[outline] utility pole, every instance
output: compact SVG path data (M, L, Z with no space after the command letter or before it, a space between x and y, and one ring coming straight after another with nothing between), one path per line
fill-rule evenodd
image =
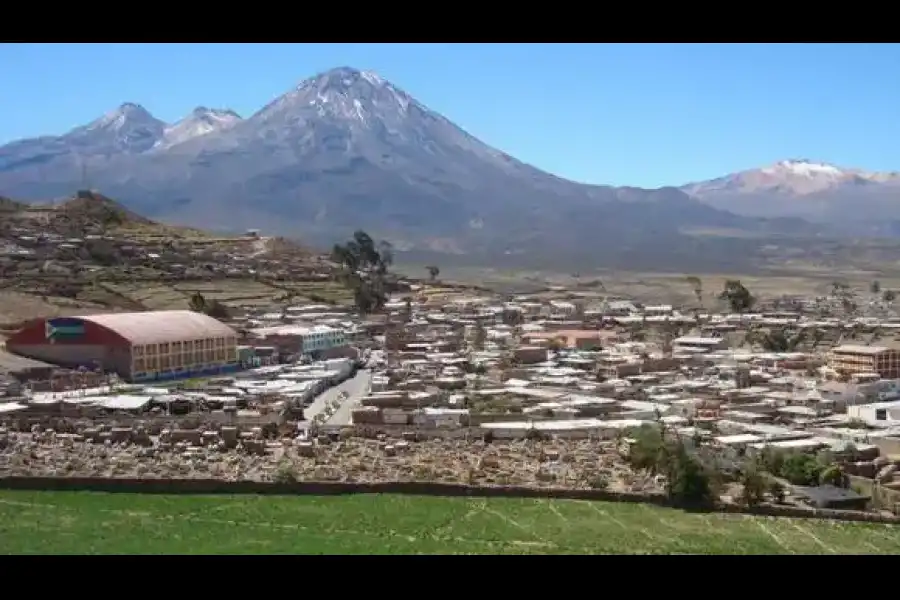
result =
M83 158L81 158L81 188L86 191L90 190L88 178L88 168L87 161Z

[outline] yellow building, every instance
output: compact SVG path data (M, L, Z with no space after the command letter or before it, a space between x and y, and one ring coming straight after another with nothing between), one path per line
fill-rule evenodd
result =
M828 367L837 372L851 374L875 373L886 379L895 379L900 378L900 353L899 349L879 346L843 345L834 348L828 353L827 360Z

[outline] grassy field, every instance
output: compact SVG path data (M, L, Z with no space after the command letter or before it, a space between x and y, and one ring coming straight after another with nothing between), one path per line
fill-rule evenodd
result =
M673 553L728 554L895 554L900 552L900 527L879 525L712 514L692 514L644 505L559 500L448 498L400 496L278 497L252 496L174 496L107 494L80 492L16 492L0 491L0 553L109 554L262 554L287 553L344 554L502 554Z

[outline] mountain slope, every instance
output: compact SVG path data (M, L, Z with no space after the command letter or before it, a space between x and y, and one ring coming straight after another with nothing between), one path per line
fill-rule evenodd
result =
M893 224L900 202L900 172L883 173L838 167L830 164L806 160L785 160L762 168L744 171L709 181L689 184L680 189L693 197L713 207L748 216L763 217L798 217L825 224L843 233L896 235L900 230Z
M90 184L147 216L222 229L256 227L327 243L359 227L391 240L400 248L491 256L553 256L614 264L623 256L641 255L658 266L682 251L702 261L725 259L680 233L684 227L733 228L767 232L780 225L741 217L706 206L673 187L654 190L582 185L545 173L479 141L393 84L370 72L339 68L314 76L244 120L231 119L226 126L210 128L198 136L194 125L182 127L189 135L172 134L178 127L157 126L132 110L124 119L135 118L154 144L131 145L114 155L105 154L106 137L96 153L78 145L81 155L90 155ZM21 152L12 145L0 149L0 192L16 198L60 194L59 186L77 187L79 173L61 159L48 159L42 172L20 167ZM72 137L64 137L27 142L74 154Z
M227 129L239 122L241 118L236 112L226 109L212 109L205 107L198 107L193 110L191 114L174 124L165 128L151 149L158 150L167 149L201 136Z

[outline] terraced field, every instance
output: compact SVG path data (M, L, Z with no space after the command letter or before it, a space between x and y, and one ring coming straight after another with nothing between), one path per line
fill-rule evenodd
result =
M78 492L18 492L0 491L0 553L111 554L240 554L273 553L362 554L585 554L589 553L816 554L895 554L900 552L900 527L893 526L714 514L693 514L645 505L558 500L449 498L400 496L280 497L250 496L180 496L109 494Z

